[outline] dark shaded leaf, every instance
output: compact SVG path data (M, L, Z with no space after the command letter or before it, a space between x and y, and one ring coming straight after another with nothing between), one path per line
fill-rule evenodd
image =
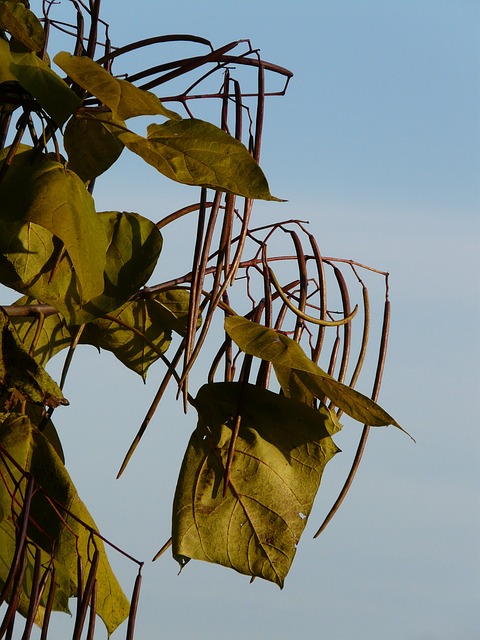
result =
M98 318L87 325L81 337L80 341L112 352L122 363L145 379L148 368L170 347L172 330L185 336L188 318L189 293L185 290L169 290L156 294L152 298L129 301L103 318Z
M158 313L158 307L150 300L134 300L126 303L116 310L109 313L108 317L96 319L87 325L81 337L81 342L91 344L98 348L110 351L126 366L140 375L145 379L148 368L169 348L171 340L171 332L162 321L162 315Z
M98 116L80 117L74 116L68 121L64 135L64 144L68 157L68 168L76 173L85 182L92 180L100 175L113 165L120 155L124 147L117 136L113 135L103 120L107 119L106 113Z
M44 369L28 354L5 313L0 309L0 390L18 394L22 397L36 404L56 407L61 404L68 404L57 384L53 381Z

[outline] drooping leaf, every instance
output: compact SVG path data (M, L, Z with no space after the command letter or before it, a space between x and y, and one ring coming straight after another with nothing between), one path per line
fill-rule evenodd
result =
M0 38L0 82L11 81L16 81L37 100L39 104L53 119L57 125L61 127L75 110L80 106L81 100L57 74L32 51L11 51L8 42Z
M100 114L95 116L83 117L71 117L66 126L64 136L64 144L68 157L68 168L76 173L85 182L89 181L105 172L119 157L124 147L118 137L113 135L103 120L108 120L107 114Z
M240 348L244 352L272 363L285 396L290 396L290 386L293 384L297 386L299 381L315 398L323 399L325 395L339 408L354 419L371 426L394 425L401 429L397 422L375 402L354 389L335 380L306 356L299 344L278 331L270 329L239 316L232 316L225 319L225 328L228 334Z
M155 94L138 88L127 80L121 80L114 77L105 69L91 59L85 56L74 56L66 52L60 52L54 58L54 62L76 83L98 99L111 110L114 119L123 120L136 116L149 115L161 115L171 119L180 119L179 115L165 107Z
M28 354L5 313L0 309L0 390L18 394L22 397L36 404L56 407L61 404L68 404L61 390L42 367Z
M20 221L34 223L46 229L62 241L74 268L80 302L84 303L101 294L104 288L104 274L107 246L107 239L104 232L104 228L96 213L93 200L79 177L60 163L48 158L7 173L6 178L0 184L0 200L2 204L0 219L8 224Z
M41 23L34 13L27 8L23 3L16 0L2 0L0 3L0 28L9 32L13 37L16 40L32 51L40 51L44 45L45 41L45 33Z
M194 403L199 415L198 425L190 440L181 469L174 500L172 538L174 556L182 566L192 558L224 565L242 573L270 580L282 587L293 560L298 542L306 524L326 464L338 450L329 435L340 427L326 407L318 412L304 404L251 385L244 387L239 383L214 383L201 388ZM233 421L238 412L241 418L227 493L223 498L222 490Z
M43 551L43 561L47 567L51 557L60 577L60 586L55 595L54 610L68 611L68 598L77 596L77 552L82 557L85 571L89 571L93 549L99 549L100 560L97 572L97 612L104 622L110 635L128 616L129 604L110 567L102 541L96 536L91 536L91 530L97 531L97 527L80 498L63 464L46 438L34 427L26 416L17 414L0 414L0 444L16 461L26 473L30 473L46 494L55 500L58 510L54 509L43 492L37 492L33 495L31 510L31 524L27 532L28 538ZM12 516L11 495L2 485L0 489L0 510L5 515L0 522L0 539L5 544L0 546L0 583L4 583L6 577L5 568L9 567L13 553L15 533L15 523ZM10 493L16 482L20 481L20 472L11 465L13 479L2 469L4 478L10 483ZM23 600L20 604L20 611L25 614L29 591L24 582ZM46 599L45 594L40 608L39 623L44 609Z
M243 144L222 130L212 124L196 119L186 119L178 122L168 121L162 125L154 124L148 126L146 139L130 131L121 131L116 134L129 150L137 154L167 177L183 184L208 187L252 198L279 201L271 195L265 175Z

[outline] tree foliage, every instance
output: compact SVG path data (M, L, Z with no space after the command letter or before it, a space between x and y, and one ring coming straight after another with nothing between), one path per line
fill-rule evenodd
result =
M111 352L124 365L145 379L150 366L161 360L166 372L121 468L127 465L168 385L177 385L185 403L198 413L198 423L185 453L173 502L172 553L182 567L192 558L218 563L245 574L270 580L282 587L308 519L326 463L339 451L333 440L342 412L364 425L363 439L371 426L400 425L376 403L385 356L389 307L387 297L372 399L355 389L369 340L370 309L367 288L357 272L369 269L345 260L362 292L361 311L351 308L349 287L338 260L321 256L314 238L300 221L281 222L256 228L252 225L252 200L280 201L272 195L259 162L264 101L267 95L283 94L291 72L262 60L247 42L233 42L218 49L194 36L164 36L113 49L106 30L103 46L99 44L99 0L84 8L72 2L75 21L73 51L47 55L48 35L63 24L50 16L51 5L40 18L21 0L0 0L0 282L22 296L0 313L0 600L9 603L1 631L12 626L16 611L47 630L51 610L67 611L70 597L78 599L74 633L80 633L89 606L92 626L97 612L111 634L129 614L129 604L109 566L103 540L65 469L61 444L61 412L52 417L55 408L68 404L61 391L77 345L90 344ZM93 194L96 180L129 151L138 156L169 180L200 188L199 200L156 222L136 212L97 211ZM196 240L189 271L168 282L149 283L163 248L162 230L187 215L193 216ZM130 52L181 40L202 48L200 55L170 61L125 77L117 66ZM188 387L189 373L209 339L214 356L204 384L193 398ZM190 104L211 97L221 104L220 127L194 117ZM43 367L62 350L67 352L62 378L57 385ZM242 91L240 81L232 76L232 66L256 74L256 91ZM291 240L294 254L266 254L280 232ZM168 95L168 82L198 72L183 93ZM281 286L272 268L286 261L294 278ZM327 305L327 282L333 282L340 314ZM201 91L200 87L223 73L220 89ZM359 351L352 375L346 380L352 344ZM281 89L266 89L267 74L285 82ZM318 363L323 349L330 340L330 357L325 370ZM352 325L362 315L360 340L352 340ZM224 317L224 331L213 331L217 316ZM146 117L151 119L143 136L137 132ZM88 39L83 37L85 19L91 23ZM162 99L152 89L166 91Z

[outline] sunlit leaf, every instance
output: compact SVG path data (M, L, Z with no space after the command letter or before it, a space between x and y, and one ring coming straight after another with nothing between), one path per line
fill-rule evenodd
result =
M251 385L242 388L242 383L214 383L201 388L194 403L199 415L198 425L190 440L181 469L174 500L172 540L174 556L182 566L191 558L217 563L245 574L265 578L282 587L296 552L296 548L309 516L325 465L338 450L329 434L339 428L328 409L314 410L304 404ZM242 419L236 444L227 496L222 495L225 468L232 431L232 423L238 411Z
M32 223L3 223L0 216L0 279L4 284L41 302L54 306L63 316L67 325L79 325L119 308L148 280L156 264L162 245L161 234L152 222L138 214L127 212L103 212L95 215L102 229L101 234L108 247L104 255L105 269L102 274L103 292L85 305L80 298L77 272L72 270L69 255L62 255L62 249L47 230ZM50 358L48 340L45 335L45 357Z
M62 126L65 122L81 103L80 99L60 77L32 51L21 52L11 51L8 42L0 38L0 82L11 81L16 81L37 100L39 104L53 119L58 126Z
M54 62L76 83L98 99L111 110L114 119L125 120L131 117L145 115L161 115L171 119L180 119L179 115L165 107L155 94L138 88L128 81L115 78L106 70L91 59L85 56L74 56L66 52L60 52L54 58Z
M58 571L60 579L60 589L55 593L54 610L68 611L68 598L77 595L77 554L81 555L86 574L89 570L93 549L99 549L100 561L97 573L97 612L103 620L110 635L126 618L129 611L129 604L110 567L102 541L96 536L92 537L91 531L98 529L81 500L63 464L48 441L38 429L32 425L27 416L16 414L0 414L0 444L15 460L26 473L30 473L46 494L57 501L57 511L45 497L44 492L36 492L33 497L31 509L31 524L27 532L29 539L43 550L44 565L48 566L51 557ZM0 510L5 514L0 523L0 540L5 544L0 547L0 583L4 583L6 576L5 570L9 567L13 553L12 545L15 534L15 523L12 516L11 495L2 485L0 489ZM2 476L9 484L10 493L20 478L20 473L11 465L13 478L2 468ZM25 581L23 589L23 611L21 602L20 611L25 614L29 590ZM46 595L43 596L41 611L45 605Z
M45 40L45 34L41 23L34 13L27 8L23 3L16 0L2 0L0 3L0 28L7 31L18 41L32 51L39 51L44 46Z
M61 391L57 385L46 372L25 349L8 318L4 312L0 310L0 391L6 391L19 394L24 398L36 404L56 407L60 404L68 404Z
M81 117L72 117L67 124L64 135L64 144L68 157L68 168L76 173L85 182L97 177L107 170L119 157L124 147L117 136L113 135L103 120L107 120L106 113L97 116Z
M272 363L284 393L289 397L291 384L298 385L298 380L316 398L323 399L325 395L339 408L353 418L365 424L376 426L394 425L401 428L393 418L377 404L370 399L354 389L339 382L329 375L308 358L298 343L281 333L245 319L239 316L232 316L225 319L225 329L230 336L243 352L249 354Z
M0 183L0 200L2 204L0 218L7 223L31 222L43 227L62 241L74 268L81 303L85 303L103 292L107 241L102 224L99 220L95 210L93 199L78 176L64 167L61 163L48 159L7 172L6 179ZM29 253L29 247L24 248Z
M75 328L69 329L66 324L64 319L58 314L52 314L44 317L38 315L28 316L15 316L10 318L11 323L15 329L18 336L25 348L35 359L43 367L52 357L65 348L69 347L75 335ZM14 306L37 305L41 303L34 298L25 296L13 303Z
M130 131L119 131L118 136L128 149L136 153L160 172L172 180L189 185L209 187L247 197L268 200L279 200L271 195L265 175L244 145L222 130L210 123L195 119L187 119L179 122L169 121L161 125L153 124L148 127L146 139Z

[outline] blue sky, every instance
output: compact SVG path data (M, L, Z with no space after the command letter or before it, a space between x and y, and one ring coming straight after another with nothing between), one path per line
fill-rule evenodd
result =
M262 162L273 193L289 200L284 204L257 203L257 219L298 218L309 220L324 255L352 258L390 272L392 323L388 360L379 401L416 438L416 444L393 428L373 430L356 484L334 520L318 540L311 539L342 483L356 444L358 428L350 425L340 441L343 452L330 464L284 590L211 565L191 562L178 578L176 564L167 555L146 568L138 622L138 638L258 640L308 637L335 640L425 640L476 639L480 632L480 561L478 396L480 391L479 283L480 137L480 4L473 0L360 1L190 1L132 3L105 0L103 9L114 41L121 43L163 33L193 33L209 38L216 45L248 36L266 59L289 68L295 73L286 96L268 102ZM156 388L162 370L152 371L146 387L130 372L117 372L111 357L86 349L65 390L72 404L60 429L69 468L80 493L105 534L134 555L148 561L169 536L171 501L181 457L196 419L168 399L122 479L114 481L118 467ZM122 160L116 170L95 188L98 209L135 210L156 219L183 205L184 189L170 184L136 161ZM175 239L163 262L184 259ZM132 568L117 565L127 590L133 582Z

